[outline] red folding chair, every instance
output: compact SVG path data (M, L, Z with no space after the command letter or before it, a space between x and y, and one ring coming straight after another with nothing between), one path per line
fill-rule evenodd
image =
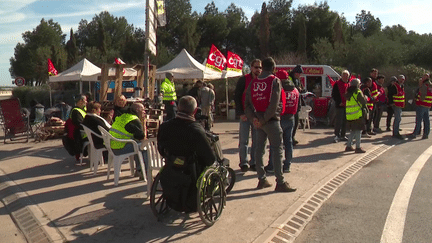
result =
M4 142L5 144L8 137L11 141L12 140L19 135L23 135L26 136L26 142L28 142L30 134L29 117L22 116L20 102L18 98L11 98L13 99L0 100L0 107L3 118Z

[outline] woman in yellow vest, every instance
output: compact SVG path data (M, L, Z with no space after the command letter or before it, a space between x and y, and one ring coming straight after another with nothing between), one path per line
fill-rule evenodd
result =
M138 144L146 139L146 131L145 116L145 112L143 104L139 103L133 103L128 112L122 114L116 118L109 131L109 132L113 137L121 139L134 139L138 141ZM114 154L119 155L129 153L134 151L134 146L130 143L121 142L115 141L111 141L111 147L113 150ZM142 170L139 163L138 156L135 156L135 160L136 168L135 176L139 176L142 180L143 178ZM143 155L144 165L147 161L147 151L143 151Z
M366 110L365 106L367 101L359 87L360 87L360 79L354 79L350 81L350 86L347 90L345 95L346 101L346 107L347 131L351 131L350 133L345 151L355 151L355 153L365 153L365 150L362 149L360 145L361 143L361 132L365 126L365 121L364 117L363 110ZM354 137L356 141L356 149L352 148Z

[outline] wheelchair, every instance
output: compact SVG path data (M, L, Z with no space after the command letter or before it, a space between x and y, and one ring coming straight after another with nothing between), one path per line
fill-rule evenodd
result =
M206 168L204 170L199 176L196 181L196 186L197 190L196 197L196 209L202 221L206 226L210 227L219 219L226 204L226 199L227 195L232 189L235 183L235 173L233 169L229 167L229 161L220 156L221 154L220 145L218 142L218 135L211 133L207 134L215 151L217 159L213 165ZM150 194L150 206L154 215L157 217L158 221L162 220L163 216L167 214L171 209L167 202L167 200L164 196L161 180L162 172L165 168L165 165L156 176L153 182ZM212 135L212 139L208 136Z

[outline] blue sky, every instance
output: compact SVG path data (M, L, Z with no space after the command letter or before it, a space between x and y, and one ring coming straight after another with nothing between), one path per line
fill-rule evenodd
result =
M105 10L117 17L124 16L130 24L144 29L145 21L145 0L30 0L0 0L0 86L10 85L12 79L9 72L10 65L9 60L13 55L16 44L23 41L21 35L26 31L32 31L40 22L41 18L52 19L60 24L64 33L68 34L71 28L76 31L80 20L85 19L89 21L96 15ZM355 21L355 15L364 9L380 19L384 27L400 24L408 30L412 30L420 34L432 33L432 1L426 0L401 1L397 0L360 0L356 1L346 0L327 0L330 9L344 15L350 23ZM214 0L216 5L222 12L233 2L245 12L249 19L255 11L260 11L263 0ZM191 0L193 10L202 13L209 0ZM297 8L298 4L313 4L315 0L293 0L293 7Z

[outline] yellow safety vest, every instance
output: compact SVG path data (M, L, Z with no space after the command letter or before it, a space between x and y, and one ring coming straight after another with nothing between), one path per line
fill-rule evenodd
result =
M173 101L177 100L177 94L176 96L175 86L173 82L172 82L167 78L165 78L161 85L161 90L163 93L163 100L166 101Z
M73 111L73 110L77 110L82 116L84 119L86 115L86 111L80 108L76 107L71 110L71 115ZM86 133L84 132L81 133L81 138L83 139L87 137Z
M356 120L362 117L362 110L360 105L358 101L358 94L361 93L360 90L358 90L351 96L350 100L347 100L346 103L346 118L349 122L350 121Z
M115 121L109 131L109 132L113 137L121 139L134 139L133 134L126 131L125 126L130 122L134 120L139 119L138 116L132 114L126 113L125 113L120 116L116 117ZM126 143L124 142L115 141L111 141L111 148L114 149L121 149L125 147Z

